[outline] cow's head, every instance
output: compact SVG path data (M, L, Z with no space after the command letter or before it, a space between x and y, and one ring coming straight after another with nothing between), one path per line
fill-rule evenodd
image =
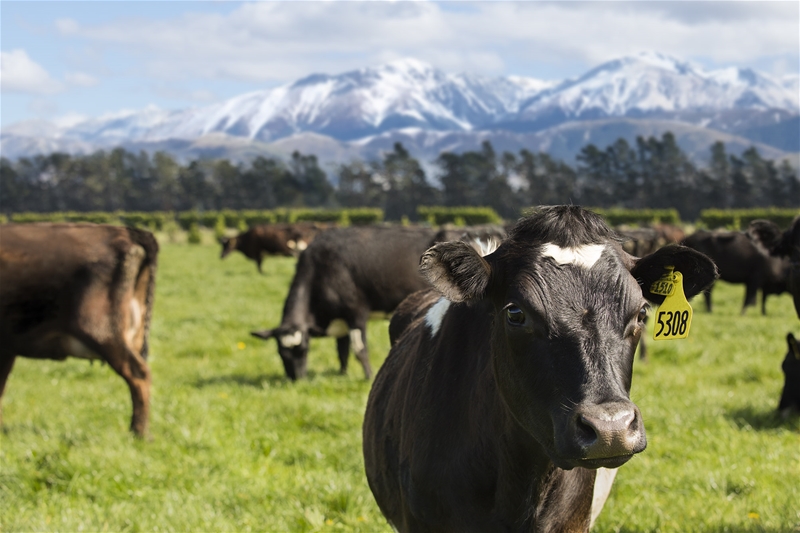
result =
M287 376L292 380L300 379L306 377L307 357L309 348L310 334L308 329L295 326L280 326L274 329L251 332L251 335L266 340L272 338L276 340L278 347L278 351L284 367Z
M783 417L787 417L791 415L800 413L800 346L795 338L790 332L787 336L788 351L782 364L782 368L785 378L785 383L779 403L778 409Z
M643 330L649 301L660 303L664 297L649 293L650 286L671 266L683 274L686 297L692 297L716 278L716 268L712 261L698 252L675 244L640 259L628 255L599 216L575 206L548 207L519 222L506 240L497 250L484 258L465 242L451 242L435 245L422 256L420 269L425 277L451 302L487 301L492 312L491 346L495 380L503 399L517 422L539 442L553 462L560 467L618 467L647 446L642 416L629 397L634 352Z
M226 237L224 236L219 238L219 242L222 246L222 249L220 257L221 259L224 258L236 249L237 243L237 237Z

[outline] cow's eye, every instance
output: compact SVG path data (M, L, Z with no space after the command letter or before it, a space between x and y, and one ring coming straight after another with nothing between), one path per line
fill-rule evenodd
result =
M523 311L518 307L513 305L506 308L507 319L508 323L512 325L517 326L524 324L525 320L525 315Z
M649 307L648 305L644 305L640 310L638 315L638 319L640 322L644 322L647 317Z

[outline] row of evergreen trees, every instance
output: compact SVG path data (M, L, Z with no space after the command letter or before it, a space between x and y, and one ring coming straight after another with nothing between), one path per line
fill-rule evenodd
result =
M697 168L679 148L670 132L659 138L637 138L635 147L621 139L602 150L591 143L581 150L575 166L527 150L497 154L488 141L477 151L440 154L429 177L422 165L399 143L379 161L355 161L337 166L327 176L314 155L293 154L288 162L259 156L247 164L234 164L227 160L196 160L184 165L165 152L133 154L121 148L78 157L60 153L16 160L0 159L0 209L7 213L26 211L159 211L201 209L268 209L276 207L381 207L388 220L415 219L418 205L491 206L504 217L516 217L522 207L540 204L574 203L599 207L652 208L676 207L684 219L693 219L704 208L797 207L800 189L797 171L786 161L778 163L762 158L754 146L739 156L728 154L722 141L712 145L709 168Z

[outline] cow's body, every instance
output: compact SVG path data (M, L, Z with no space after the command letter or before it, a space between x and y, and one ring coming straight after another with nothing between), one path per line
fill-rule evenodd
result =
M129 228L83 224L42 224L20 225L0 225L0 359L0 397L16 356L62 360L69 356L107 362L129 385L133 404L131 429L140 436L147 432L149 414L150 372L147 362L149 326L153 303L158 244L150 232Z
M224 237L219 241L222 245L221 258L224 258L234 250L240 251L248 258L256 262L259 272L262 272L262 262L265 255L272 255L295 256L302 252L314 238L325 227L312 223L296 223L294 224L275 224L254 226L234 237Z
M790 332L787 336L787 353L782 364L782 369L785 378L784 387L779 401L778 410L784 418L800 414L800 344Z
M499 249L484 258L462 242L437 245L424 254L420 268L437 292L411 295L418 306L405 302L392 317L394 344L370 391L363 429L363 444L367 479L379 506L393 527L402 532L587 531L608 493L614 470L646 447L644 428L638 408L629 400L633 355L646 313L645 297L661 301L647 289L669 264L684 274L687 295L695 294L714 279L714 264L699 253L674 245L638 261L626 254L599 217L573 206L548 208L519 223Z
M406 296L427 286L417 268L419 258L429 245L434 236L433 230L425 228L379 227L351 227L330 230L318 236L300 256L293 281L284 305L282 322L277 328L253 333L257 337L266 339L275 338L288 377L295 379L305 376L309 336L331 336L336 338L341 372L345 374L351 345L364 370L366 377L370 378L372 373L368 357L366 330L367 321L372 313L391 313Z
M684 245L699 251L709 257L717 264L720 279L732 283L740 283L745 285L745 297L742 309L743 315L747 307L755 305L758 290L762 290L762 314L766 315L766 297L771 294L779 294L786 291L789 271L789 259L770 256L760 251L745 232L711 231L700 230L683 240ZM705 293L707 311L712 311L712 302L711 298L712 286Z
M748 234L755 244L759 251L768 253L773 256L789 261L787 288L792 295L797 315L800 319L800 216L797 216L786 230L782 230L774 223L764 220L757 220L752 222L748 230Z
M623 249L628 253L637 257L642 257L649 254L666 245L679 243L684 239L685 234L681 228L666 224L658 224L651 226L634 228L621 226L615 230L625 239L623 243Z

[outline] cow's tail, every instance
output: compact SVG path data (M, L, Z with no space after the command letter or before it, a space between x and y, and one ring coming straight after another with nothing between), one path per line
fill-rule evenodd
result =
M133 228L128 228L129 234L132 242L140 246L144 249L145 253L140 265L135 284L136 290L138 292L142 284L146 284L145 291L145 310L143 320L144 335L141 350L141 355L143 359L147 359L149 352L149 332L151 321L154 302L155 290L155 284L159 246L157 240L151 232L144 230Z

